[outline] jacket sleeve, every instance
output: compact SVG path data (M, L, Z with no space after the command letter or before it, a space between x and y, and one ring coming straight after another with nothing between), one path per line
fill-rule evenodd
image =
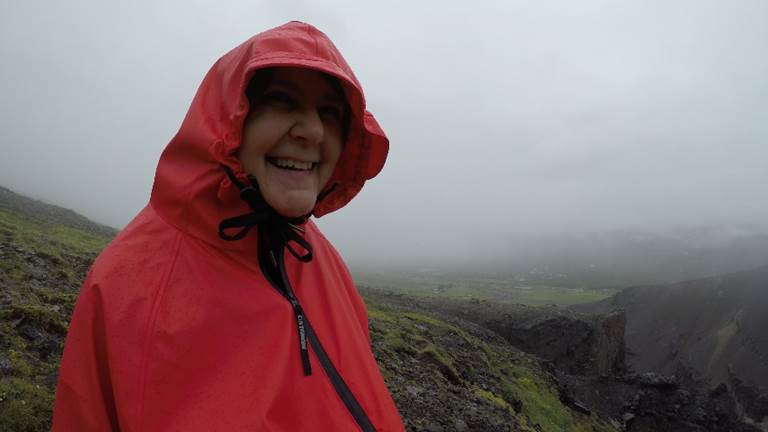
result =
M60 432L119 431L117 413L107 357L107 339L103 304L99 286L92 284L90 275L80 292L73 315L66 340L61 364L54 408L52 432Z

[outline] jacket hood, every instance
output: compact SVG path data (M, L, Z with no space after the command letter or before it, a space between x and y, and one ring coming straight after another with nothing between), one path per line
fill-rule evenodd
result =
M366 181L376 176L384 164L388 150L388 140L372 114L366 110L362 87L341 54L326 35L309 24L294 21L254 36L221 57L206 74L178 132L163 151L157 168L150 203L164 220L179 229L223 248L240 249L242 242L227 243L218 238L217 225L222 220L248 211L248 205L239 198L239 190L227 177L222 165L229 167L238 179L246 180L246 176L235 154L240 145L243 124L250 107L244 91L256 70L272 67L297 67L313 69L335 77L339 80L350 107L350 124L344 148L326 188L331 191L315 204L312 214L319 217L343 207L360 191Z

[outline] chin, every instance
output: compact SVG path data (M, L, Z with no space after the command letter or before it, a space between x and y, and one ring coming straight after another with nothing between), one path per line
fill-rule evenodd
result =
M307 208L309 209L305 209L299 210L292 209L285 211L277 210L278 213L283 216L290 218L296 218L304 216L308 214L312 211L312 207Z
M299 217L309 214L313 209L315 204L315 200L278 200L281 202L273 203L267 199L267 203L271 205L276 212L283 216L292 218Z

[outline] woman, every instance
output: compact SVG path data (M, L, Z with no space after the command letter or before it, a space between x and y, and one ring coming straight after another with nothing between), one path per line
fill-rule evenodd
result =
M292 22L253 37L218 60L205 77L181 127L160 158L150 202L98 257L79 296L64 351L54 411L53 431L403 431L402 423L371 353L365 307L342 260L308 217L325 215L346 205L383 166L389 143L371 114L366 111L362 88L330 39L309 24Z

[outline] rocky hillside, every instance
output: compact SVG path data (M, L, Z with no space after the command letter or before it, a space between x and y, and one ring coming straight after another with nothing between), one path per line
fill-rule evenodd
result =
M474 300L464 301L446 298L431 297L419 299L419 304L431 311L444 317L455 317L482 326L500 336L513 346L553 363L562 373L584 375L613 375L625 372L625 346L624 342L625 316L621 311L604 314L583 314L552 306L535 307L517 304L500 303L483 300Z
M50 206L18 196L5 189L0 189L0 431L47 431L62 346L78 289L90 264L100 250L105 246L114 230L92 223L70 211Z
M668 376L629 373L624 365L623 314L601 316L476 301L465 302L421 300L374 290L363 290L369 309L373 350L409 431L692 431L753 432L759 430L742 422L733 394L751 394L752 389L734 377L728 387L712 390L684 373ZM64 210L51 208L3 190L0 196L0 431L28 432L48 430L61 350L78 289L91 262L115 232ZM755 399L750 409L760 409L762 401Z
M426 311L409 309L372 295L369 299L371 332L374 340L373 348L409 431L609 431L618 430L597 416L573 410L563 403L554 377L538 359L514 348L490 331L467 323L458 324L439 319ZM74 213L21 197L3 189L0 199L0 431L48 431L61 350L78 289L91 262L115 231L90 222Z
M620 312L598 315L576 313L566 310L494 303L482 301L461 301L426 298L415 299L398 294L364 292L368 298L381 299L409 310L422 310L462 328L481 328L487 330L509 344L539 359L539 366L548 373L550 383L556 387L559 400L573 411L605 419L618 430L638 432L684 431L697 432L753 432L767 429L751 424L743 408L761 406L760 398L751 398L752 405L743 405L739 393L753 395L750 388L736 383L711 388L708 381L699 377L694 371L681 365L671 374L637 373L628 368L624 360L624 314Z
M621 422L603 417L573 403L566 398L551 364L512 346L502 337L486 328L458 318L447 316L407 297L368 290L363 292L369 307L370 321L374 352L409 431L622 431Z

